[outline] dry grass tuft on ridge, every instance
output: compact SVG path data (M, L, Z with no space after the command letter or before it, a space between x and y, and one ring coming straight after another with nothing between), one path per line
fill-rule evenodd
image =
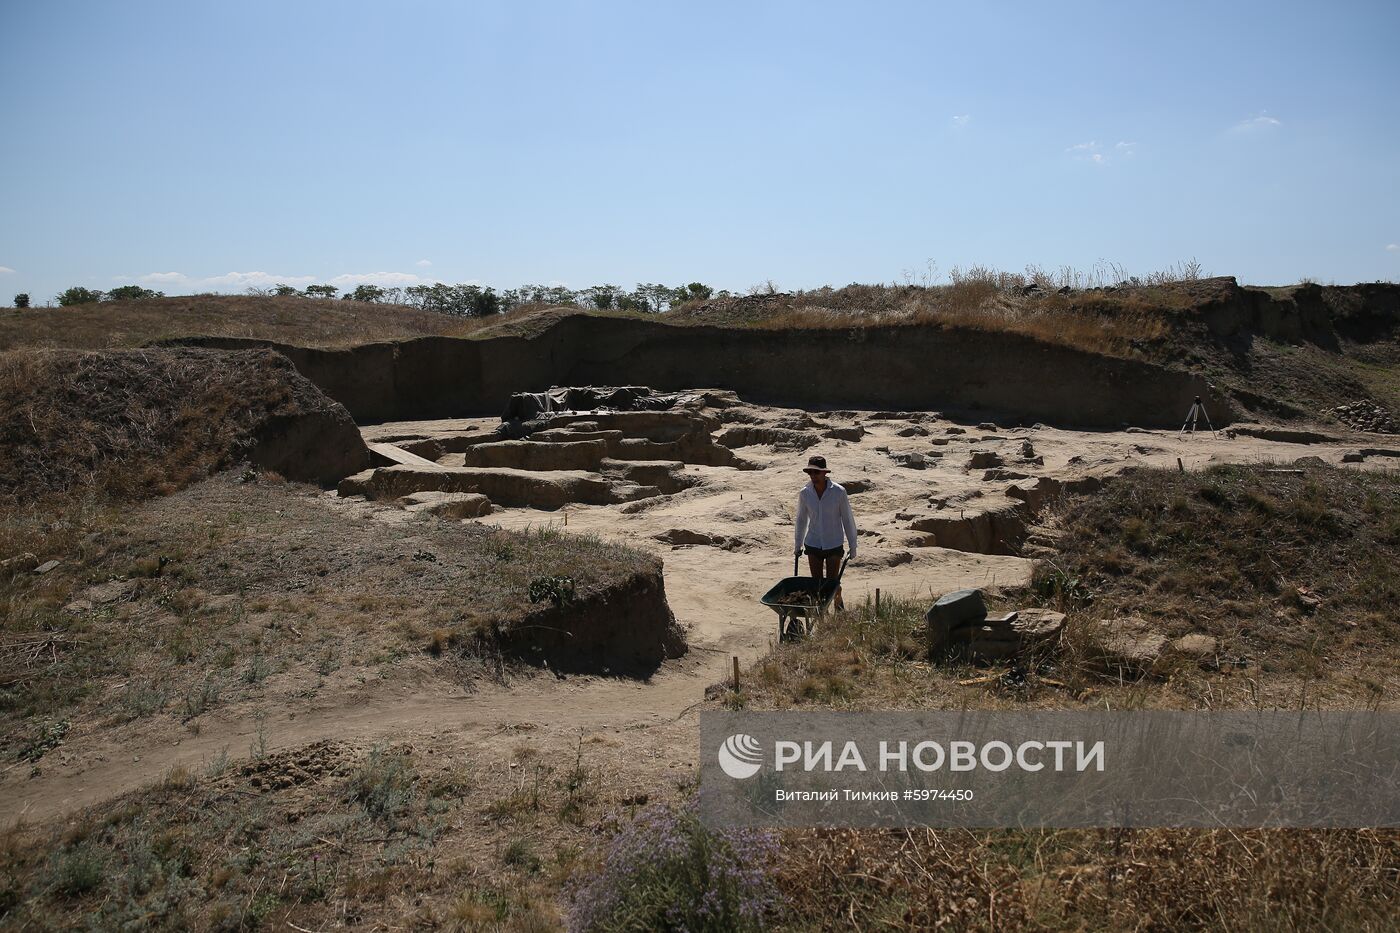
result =
M84 304L64 307L0 310L0 351L19 347L99 349L136 347L164 340L201 336L259 339L300 346L341 347L371 342L455 333L473 323L469 320L398 305L285 296L215 295L211 294Z
M85 487L128 498L168 493L233 463L252 448L261 429L278 420L313 412L350 421L347 414L296 371L284 356L265 350L223 352L188 349L165 349L146 351L20 351L0 354L0 465L0 492L29 500Z

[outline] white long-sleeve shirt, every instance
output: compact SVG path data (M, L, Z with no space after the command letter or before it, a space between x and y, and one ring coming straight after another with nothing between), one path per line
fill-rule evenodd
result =
M844 538L848 543L848 557L855 558L857 550L857 530L852 509L845 488L829 479L826 488L820 498L810 482L799 492L795 521L795 552L806 546L825 549L841 546Z

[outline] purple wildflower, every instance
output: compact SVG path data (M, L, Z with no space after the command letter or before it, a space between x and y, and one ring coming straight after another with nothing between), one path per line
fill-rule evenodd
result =
M698 821L693 803L679 810L657 804L642 811L610 841L600 872L576 882L569 895L568 928L573 933L642 930L663 930L678 933L710 933L759 930L779 906L779 897L768 876L778 846L775 834L749 831L710 832Z

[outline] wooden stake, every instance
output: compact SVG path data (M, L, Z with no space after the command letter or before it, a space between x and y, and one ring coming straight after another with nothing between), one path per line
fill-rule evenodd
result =
M875 616L878 621L880 615L880 588L875 588Z
M1184 465L1182 459L1178 456L1177 460L1179 471L1184 474L1185 472Z
M740 691L739 660L738 656L733 656L732 660L733 666L733 688L736 693Z

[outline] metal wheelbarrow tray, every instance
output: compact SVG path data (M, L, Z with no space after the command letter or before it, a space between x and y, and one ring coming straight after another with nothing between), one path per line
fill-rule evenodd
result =
M780 641L810 636L815 630L817 618L825 613L840 584L847 561L843 560L837 575L833 578L819 580L815 578L795 575L781 580L761 597L761 602L775 611L778 616ZM794 574L798 568L795 560Z

